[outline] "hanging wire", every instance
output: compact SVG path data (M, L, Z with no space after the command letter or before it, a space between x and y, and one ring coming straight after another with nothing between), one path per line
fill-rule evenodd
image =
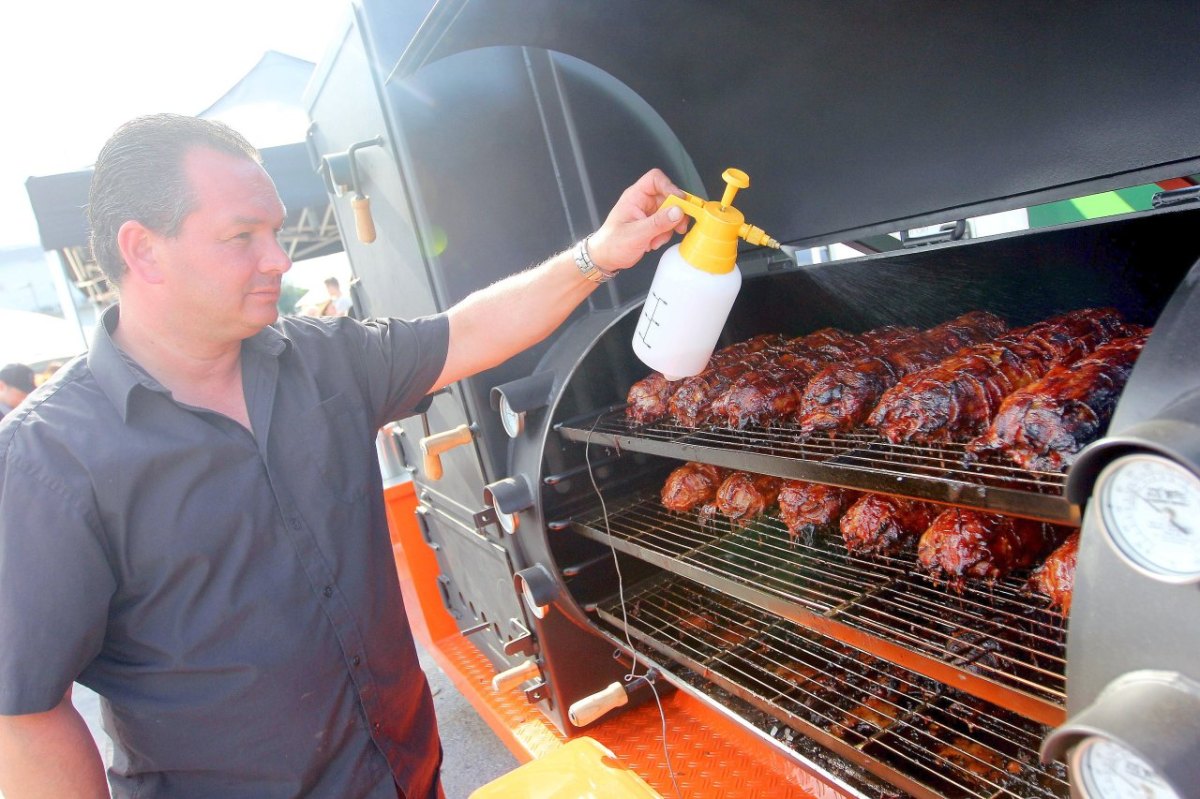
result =
M636 678L639 656L633 644L629 626L623 581L618 555L613 540L606 503L595 476L590 455L591 437L603 414L599 414L593 422L585 442L585 460L591 484L600 504L606 534L617 578L618 595L622 620L622 628L631 658L631 670L625 677L626 682ZM647 683L653 694L660 715L663 752L666 765L676 796L682 799L683 795L679 787L671 759L668 743L668 733L665 712L659 693L653 679L648 677ZM649 676L651 669L649 664L642 663Z

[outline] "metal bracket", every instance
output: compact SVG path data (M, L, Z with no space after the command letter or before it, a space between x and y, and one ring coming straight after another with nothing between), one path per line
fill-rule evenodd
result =
M534 637L518 619L510 619L510 627L519 632L518 636L503 645L504 654L510 657L520 654L532 657L535 653Z
M450 596L450 587L451 581L446 575L439 575L436 579L445 608L454 619L459 619L463 616L452 604Z
M903 247L907 248L923 246L951 241L958 241L964 237L966 230L966 219L961 219L954 222L942 224L936 232L914 236L905 230L899 231L900 241Z
M476 529L482 533L488 525L498 524L498 518L495 509L489 507L474 513L472 517Z
M544 681L539 680L524 691L526 699L532 704L548 699L549 694L547 690L547 686Z
M428 516L430 509L426 504L419 504L414 513L418 526L419 532L423 540L432 550L437 551L441 549L441 545L434 541L432 537Z

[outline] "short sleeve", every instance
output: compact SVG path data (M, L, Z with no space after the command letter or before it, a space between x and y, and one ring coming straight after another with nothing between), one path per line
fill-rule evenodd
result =
M410 320L388 319L369 320L361 325L366 337L363 349L364 364L372 405L378 409L377 426L414 413L432 387L445 366L449 341L449 320L444 314Z
M69 686L102 650L110 603L117 585L105 550L96 511L87 503L92 494L69 486L62 470L51 468L45 459L26 457L9 445L0 462L0 714L13 715L43 712L57 706Z

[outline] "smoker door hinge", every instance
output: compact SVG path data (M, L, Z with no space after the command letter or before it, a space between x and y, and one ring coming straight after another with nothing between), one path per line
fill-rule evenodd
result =
M1158 192L1152 197L1152 207L1157 209L1200 201L1200 186L1191 186L1183 188Z
M461 612L454 607L451 597L450 579L444 575L439 575L436 579L442 601L445 608L452 617L456 620L462 618Z
M961 219L954 222L944 223L932 232L915 235L906 230L899 231L901 246L905 248L924 246L951 241L957 241L964 238L967 228L965 219Z

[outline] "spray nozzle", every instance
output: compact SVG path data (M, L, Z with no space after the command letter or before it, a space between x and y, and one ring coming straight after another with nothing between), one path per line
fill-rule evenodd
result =
M761 229L745 223L743 214L731 205L738 191L749 187L749 177L744 171L730 167L721 174L726 186L720 202L708 201L688 193L683 197L669 196L662 207L676 206L695 219L695 223L680 245L680 253L688 263L702 270L714 273L727 273L735 267L738 240L743 239L755 245L779 248L780 244Z

